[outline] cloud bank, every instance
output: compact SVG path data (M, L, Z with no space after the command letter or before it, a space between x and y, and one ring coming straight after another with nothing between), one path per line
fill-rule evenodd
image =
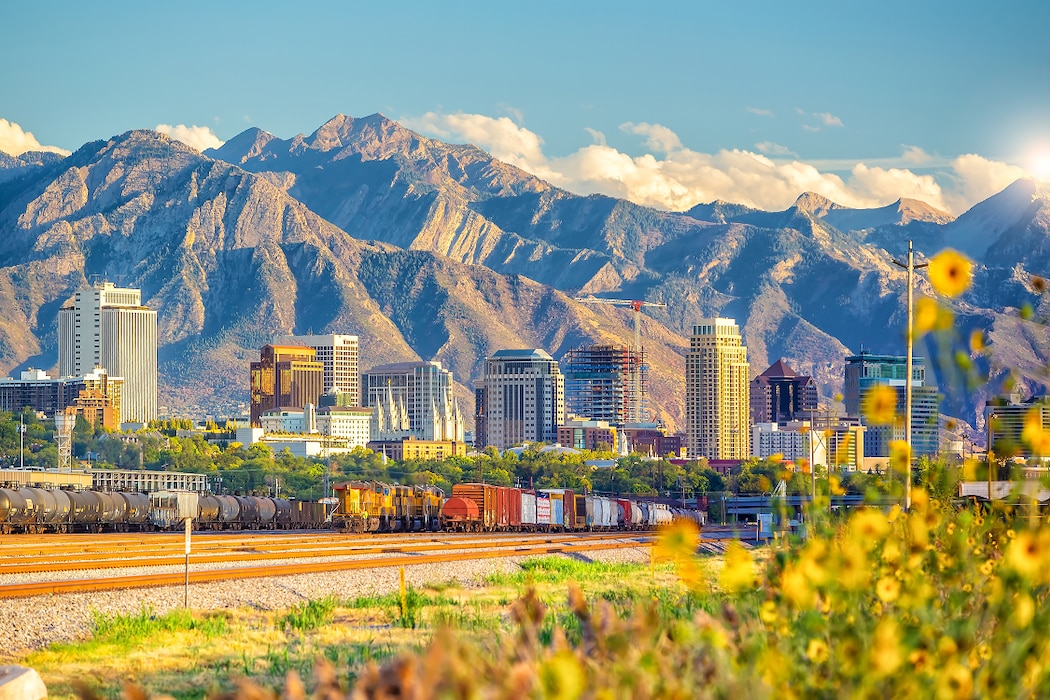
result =
M508 117L495 118L478 114L428 112L420 117L401 119L407 127L448 141L472 143L501 159L554 184L580 194L600 193L671 211L684 211L699 203L723 200L768 210L785 210L802 192L816 192L844 206L862 208L883 206L902 198L914 198L956 215L1028 174L1024 169L969 153L949 160L935 175L915 172L908 167L929 166L932 157L916 146L903 146L898 162L902 167L854 162L845 176L823 171L799 159L785 147L766 141L755 146L760 152L736 149L705 153L686 148L672 130L659 124L626 122L620 131L640 137L649 153L634 157L608 145L603 133L588 129L594 142L564 157L548 157L543 151L543 138ZM830 114L817 115L825 126L840 126L842 121Z
M41 145L31 132L24 131L19 124L0 118L0 151L9 155L17 156L29 151L44 151L57 153L64 156L69 155L70 151L54 146Z
M193 125L194 126L159 124L153 129L194 148L199 151L203 151L209 148L217 148L223 145L224 141L220 140L208 127Z

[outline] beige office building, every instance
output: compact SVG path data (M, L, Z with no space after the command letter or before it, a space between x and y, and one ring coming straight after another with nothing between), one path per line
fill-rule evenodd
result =
M707 318L694 325L686 360L686 411L688 456L692 458L704 457L721 460L744 459L749 456L750 418L749 383L750 378L746 347L742 343L740 330L733 318Z
M485 428L486 444L501 450L526 443L539 442L555 443L558 439L558 427L565 422L564 393L564 381L557 361L542 349L510 349L498 351L486 359L484 379L485 413L487 423Z
M157 418L157 312L141 305L141 290L119 287L106 282L77 292L72 306L59 310L59 377L79 377L91 374L98 367L104 368L110 376L123 377L124 383L120 403L120 423L146 423Z

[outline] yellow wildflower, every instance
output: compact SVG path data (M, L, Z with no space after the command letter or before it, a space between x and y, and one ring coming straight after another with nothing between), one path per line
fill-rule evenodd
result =
M561 700L573 700L582 696L587 686L587 680L585 672L576 656L569 651L561 651L543 663L539 670L539 675L543 696L549 698L557 698Z
M1013 602L1013 608L1012 621L1015 627L1019 629L1024 629L1028 627L1034 617L1035 611L1035 604L1031 596L1027 593L1019 593Z
M756 578L755 566L751 553L735 540L730 542L726 548L724 558L724 566L719 579L723 589L729 592L735 592L754 587Z
M1030 580L1035 580L1046 567L1048 550L1045 544L1032 531L1024 530L1010 542L1006 549L1005 558L1010 567L1022 576Z
M944 665L937 679L936 698L970 698L973 694L973 682L971 671L965 666L957 662Z
M883 539L890 530L890 525L885 515L879 510L872 508L863 508L856 511L852 516L850 520L851 529L854 535L854 542L861 544L869 549Z
M1040 408L1036 408L1027 412L1024 426L1021 437L1023 442L1027 444L1035 455L1042 457L1050 456L1050 433L1043 428Z
M767 600L762 603L759 612L760 619L767 625L771 625L776 623L779 615L778 608L775 602L771 600Z
M985 350L987 343L985 337L984 332L980 330L975 330L970 334L969 343L969 347L972 353L980 353Z
M929 669L930 663L929 654L923 649L919 649L912 652L909 656L908 660L916 672L921 673Z
M902 440L891 440L889 443L890 452L889 463L890 468L895 472L899 474L905 474L910 466L910 448L907 442Z
M661 531L656 547L656 553L658 558L678 561L695 557L700 541L700 535L695 523L686 519L679 519L671 526Z
M936 301L928 297L921 297L915 301L913 321L913 332L916 339L927 333L937 327L940 309Z
M814 600L814 593L805 574L800 567L794 564L788 564L785 568L782 576L781 589L787 599L797 607L804 607L812 605Z
M966 291L971 286L973 263L964 255L952 249L945 249L930 259L928 271L930 282L939 293L949 297L955 297Z
M874 672L879 675L890 675L897 671L903 662L903 652L900 642L897 622L892 617L884 617L879 621L874 632L873 644L869 656L869 661Z
M894 387L880 384L870 388L866 394L862 403L862 411L869 425L890 425L894 423L896 418L897 393Z
M880 578L876 585L876 595L884 602L889 603L895 601L899 596L901 588L900 582L894 577L885 576Z
M807 658L812 662L816 664L821 664L827 661L829 654L829 650L827 645L823 640L811 639L808 644L806 654Z

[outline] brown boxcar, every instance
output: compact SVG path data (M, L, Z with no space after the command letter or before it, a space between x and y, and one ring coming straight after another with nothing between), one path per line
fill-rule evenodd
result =
M493 531L497 526L498 520L497 511L498 507L497 500L498 487L486 484L455 484L453 488L451 501L456 499L471 500L477 505L478 514L476 522L464 522L456 525L455 529L462 529L459 525L465 525L467 529L478 531ZM454 514L446 501L446 506L443 510L443 523L452 522L447 516ZM452 505L452 509L461 509L460 505Z
M519 531L522 529L522 489L508 486L509 526L510 530Z
M497 486L495 489L496 497L496 508L494 529L499 530L508 530L510 523L510 506L511 492L510 488Z

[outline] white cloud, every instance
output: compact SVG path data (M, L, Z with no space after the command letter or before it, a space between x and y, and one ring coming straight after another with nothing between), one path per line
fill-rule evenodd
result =
M598 130L589 127L585 127L585 131L591 136L594 143L602 146L606 145L607 141L604 133Z
M827 112L826 112L824 113L813 113L813 116L817 117L825 126L838 127L844 126L840 118Z
M543 151L543 138L506 117L495 118L476 114L441 114L432 111L421 117L401 120L408 127L449 141L470 143L553 184L581 194L602 193L660 209L682 211L700 203L719 199L771 210L785 209L804 191L813 191L847 207L881 207L902 197L918 199L956 215L1026 174L1023 169L970 154L950 160L930 156L918 147L906 146L901 157L836 162L841 174L826 171L827 165L805 162L779 144L765 141L755 146L758 152L736 149L707 154L684 147L676 133L663 125L627 122L620 130L641 137L649 153L633 156L608 145L602 132L587 130L594 142L562 157L548 157ZM919 163L940 168L936 174L914 173L908 166Z
M646 136L646 146L661 153L668 153L681 148L681 143L677 135L670 129L658 124L641 123L637 124L628 122L621 125L620 129L625 132Z
M532 131L520 126L508 117L495 118L483 115L462 113L446 114L429 112L419 117L400 120L406 127L444 139L469 143L482 148L501 161L517 166L554 184L567 186L559 173L549 168L542 150L542 139Z
M934 157L927 153L921 148L917 146L903 145L902 159L908 163L919 166L930 164Z
M771 110L752 107L748 107L745 109L749 112L758 116L772 117L775 115Z
M13 156L17 156L29 151L44 151L57 153L63 155L69 155L70 151L54 146L46 146L39 143L32 132L24 131L19 124L0 118L0 152L6 153Z
M184 143L202 152L207 149L220 147L224 142L213 133L209 127L193 125L194 126L158 124L154 130Z
M956 208L964 209L1001 191L1007 186L1018 179L1030 175L1025 169L1000 162L992 161L976 154L965 154L952 160L952 166L959 190L950 195Z
M755 144L755 148L761 153L772 156L789 156L798 157L795 153L785 146L769 141L765 141Z

